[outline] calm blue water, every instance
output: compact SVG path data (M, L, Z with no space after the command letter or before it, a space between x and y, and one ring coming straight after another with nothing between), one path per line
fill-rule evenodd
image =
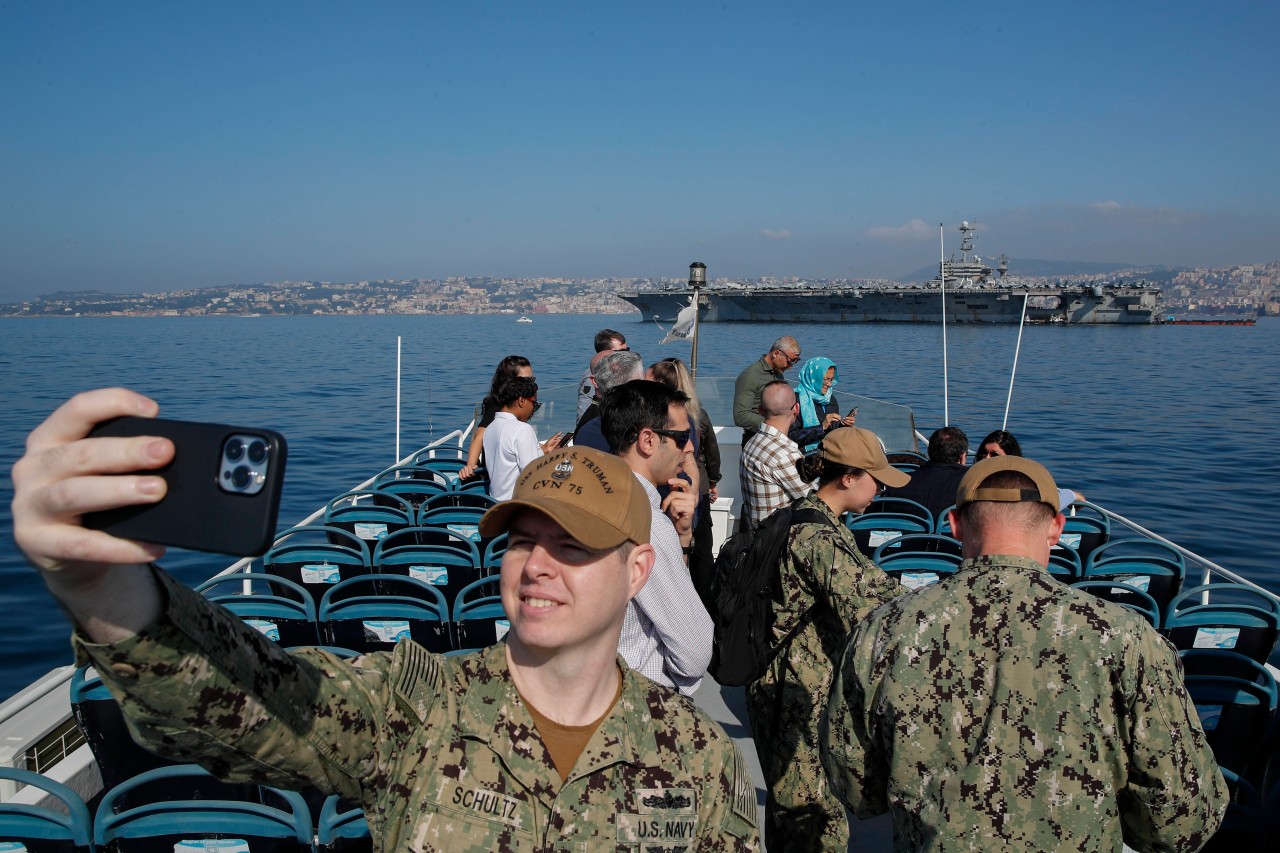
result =
M0 452L6 471L21 453L25 434L70 393L106 384L126 384L158 399L164 416L272 427L287 435L291 454L280 521L287 525L394 461L396 336L403 336L402 454L464 423L500 358L515 351L531 358L541 385L576 381L591 354L591 336L604 325L620 329L649 362L667 355L689 356L687 343L657 346L662 332L635 316L539 316L533 325L517 325L511 317L349 317L44 319L0 321ZM1280 592L1280 574L1267 531L1280 495L1280 321L1262 321L1255 327L1029 328L1025 331L1009 426L1028 454L1046 463L1061 482L1220 563ZM700 375L732 376L787 331L797 334L806 356L824 353L840 365L841 390L908 404L925 434L943 423L941 326L708 324L702 327ZM7 697L40 674L70 660L66 624L6 535L0 555L0 607L6 627L0 646L0 698ZM1017 327L951 327L949 333L950 419L968 432L973 443L1001 424ZM164 562L190 582L226 566L225 558L176 553ZM6 478L0 525L9 532L11 487Z

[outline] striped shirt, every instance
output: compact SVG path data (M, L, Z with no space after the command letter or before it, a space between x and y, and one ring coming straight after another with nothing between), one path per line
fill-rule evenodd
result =
M739 469L742 495L746 505L747 521L754 527L778 509L809 493L812 484L801 479L796 463L803 458L796 444L788 436L767 423L762 423L758 432L747 441L741 452Z

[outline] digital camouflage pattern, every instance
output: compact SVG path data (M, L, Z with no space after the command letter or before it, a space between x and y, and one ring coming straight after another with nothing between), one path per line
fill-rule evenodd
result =
M1031 559L990 555L964 562L957 574L875 610L852 634L838 670L821 735L824 763L837 794L860 818L892 811L896 851L1062 850L1119 851L1122 840L1137 851L1197 851L1216 830L1227 804L1227 790L1183 685L1181 665L1170 645L1137 614L1060 583Z
M766 806L766 843L770 850L845 851L849 841L849 828L843 805L827 785L818 747L818 723L844 642L853 626L875 607L907 590L860 552L850 531L815 493L799 502L797 509L816 509L828 517L829 523L795 524L779 566L783 601L774 603L773 639L780 643L812 612L808 622L777 657L764 676L748 688L748 710L758 754L770 793Z
M377 851L634 851L638 853L759 850L755 789L743 759L721 728L678 694L626 670L619 703L597 729L563 785L508 672L504 645L454 659L433 655L411 642L401 642L392 653L370 654L351 664L317 649L291 654L159 571L168 604L165 616L133 639L105 647L76 638L79 659L92 662L121 703L138 740L160 754L197 761L222 778L337 793L364 808Z

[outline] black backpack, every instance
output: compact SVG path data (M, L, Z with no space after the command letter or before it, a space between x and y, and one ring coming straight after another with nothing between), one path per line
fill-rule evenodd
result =
M772 513L756 529L736 533L724 542L714 564L712 575L714 638L713 654L708 671L719 684L729 686L746 685L760 678L774 658L807 621L807 617L776 647L772 641L773 601L781 596L779 565L792 525L803 523L831 523L825 514L813 508L797 509L798 501Z

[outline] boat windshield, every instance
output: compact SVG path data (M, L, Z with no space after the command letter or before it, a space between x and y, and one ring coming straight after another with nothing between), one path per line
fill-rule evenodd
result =
M856 405L858 409L857 425L875 432L884 444L887 452L920 452L912 410L908 407L864 396L842 393L839 398L845 413ZM531 420L542 440L558 432L571 430L576 422L577 383L539 386L540 409ZM699 400L717 427L733 427L732 406L736 377L699 376L697 383Z

